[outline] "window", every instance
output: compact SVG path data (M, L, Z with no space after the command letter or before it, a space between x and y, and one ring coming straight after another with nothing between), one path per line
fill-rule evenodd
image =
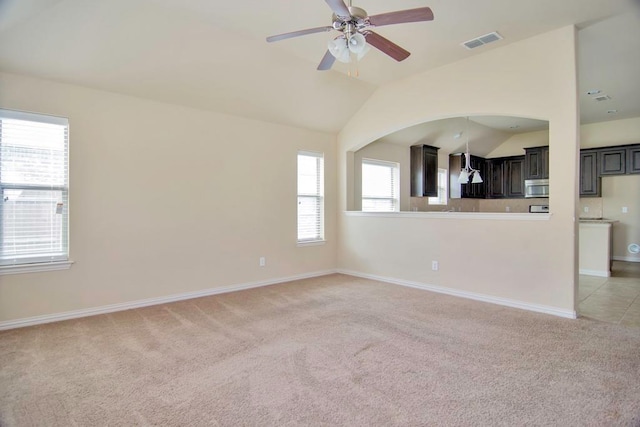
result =
M0 110L0 189L2 196L0 207L0 266L12 266L68 260L68 120L62 118L5 110Z
M437 176L438 188L438 197L428 197L428 205L447 205L447 169L439 168Z
M297 238L299 243L324 241L324 165L323 154L303 151L298 151L298 206L297 215L298 225Z
M362 159L362 211L377 212L388 212L399 211L399 164L397 163L370 159Z

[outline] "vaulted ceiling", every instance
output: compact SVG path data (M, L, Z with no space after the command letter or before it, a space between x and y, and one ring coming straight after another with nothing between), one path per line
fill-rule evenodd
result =
M328 132L337 132L380 85L564 26L575 24L580 28L581 98L584 122L640 116L640 84L635 76L640 75L640 15L631 0L490 0L480 1L458 0L359 0L355 5L364 8L371 15L397 10L429 6L435 14L435 21L380 27L376 31L410 51L413 55L399 64L374 48L358 65L360 78L347 77L348 65L337 63L331 71L320 72L315 69L334 34L320 33L274 43L266 43L265 36L331 24L331 10L323 0L120 0L98 1L76 0L0 0L0 70L33 76L162 101ZM497 30L505 39L473 50L460 47L461 42ZM599 104L581 93L594 87L610 95L609 105ZM618 109L617 117L608 116L603 110Z

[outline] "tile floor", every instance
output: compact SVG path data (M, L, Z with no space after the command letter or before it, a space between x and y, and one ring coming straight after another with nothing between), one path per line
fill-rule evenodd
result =
M614 261L612 268L612 277L608 278L581 275L579 279L579 303L578 312L580 316L602 321L640 328L640 263Z

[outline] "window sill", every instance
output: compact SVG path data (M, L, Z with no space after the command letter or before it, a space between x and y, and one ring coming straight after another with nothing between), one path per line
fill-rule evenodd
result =
M324 245L326 242L326 240L315 240L313 241L308 241L298 242L297 245L298 247L315 246Z
M60 261L58 262L38 263L30 264L14 265L4 266L0 266L0 275L6 275L28 273L63 270L66 270L70 268L74 261Z

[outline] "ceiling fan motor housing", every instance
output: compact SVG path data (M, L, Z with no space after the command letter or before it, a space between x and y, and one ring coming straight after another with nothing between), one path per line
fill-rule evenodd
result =
M334 12L332 17L333 23L333 28L339 31L343 31L348 28L350 24L355 27L358 31L368 26L369 25L367 12L361 8L350 6L348 8L351 15L348 20L344 20L345 18L338 17Z

